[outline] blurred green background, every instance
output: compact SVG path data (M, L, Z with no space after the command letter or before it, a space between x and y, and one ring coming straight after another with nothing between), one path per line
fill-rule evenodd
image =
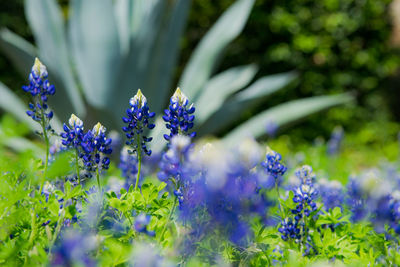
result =
M398 121L400 116L398 72L400 61L398 47L400 38L396 34L396 23L393 1L387 0L323 0L319 1L307 0L257 0L243 32L225 51L224 57L216 72L238 65L257 63L260 69L256 77L293 70L300 72L300 78L293 89L276 94L260 107L259 110L278 104L289 98L298 98L329 93L354 92L357 98L357 106L349 106L339 107L313 116L298 127L287 129L286 133L302 139L312 140L319 136L329 137L331 131L335 125L343 125L346 132L355 132L360 130L366 122L374 121L379 124L388 121ZM196 45L224 11L235 1L232 0L193 0L184 36L180 43L181 51L178 66L175 71L175 84L181 75L183 69ZM0 1L0 27L6 27L33 43L33 37L24 15L23 0ZM25 77L20 77L6 57L0 56L0 80L20 95L20 88L25 82ZM69 1L58 1L62 7L66 18ZM244 115L243 120L252 116L254 111Z

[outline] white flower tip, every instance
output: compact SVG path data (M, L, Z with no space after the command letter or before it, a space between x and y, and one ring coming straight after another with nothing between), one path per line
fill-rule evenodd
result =
M146 105L147 104L147 100L145 96L143 94L139 88L135 96L130 99L130 103L132 106L136 105L140 107L142 107Z
M32 70L36 75L40 77L47 76L47 69L45 65L36 57L35 60L34 64L32 68Z
M78 118L75 114L71 114L71 116L69 120L69 125L72 127L79 126L77 127L82 127L83 125L83 124L82 120Z
M106 132L106 128L99 122L93 127L93 133L96 137L97 136L101 133L105 133Z
M182 105L188 102L188 98L183 94L179 87L178 87L172 97L173 102L177 102L181 105Z

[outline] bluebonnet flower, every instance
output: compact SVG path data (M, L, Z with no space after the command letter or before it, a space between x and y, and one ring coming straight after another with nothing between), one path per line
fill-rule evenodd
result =
M33 119L38 122L42 125L44 131L51 130L50 121L53 117L53 111L49 110L47 102L48 100L48 96L55 94L55 87L49 83L48 79L48 74L46 66L37 58L35 58L35 61L30 73L29 78L30 85L22 87L24 91L30 93L34 100L28 105L30 110L25 113Z
M297 221L290 218L285 218L281 223L281 227L278 228L278 231L282 234L281 237L284 241L286 241L290 239L296 240L298 243L301 237L300 232L300 227Z
M310 237L308 234L308 230L307 219L313 211L317 210L317 206L314 200L319 196L314 184L315 176L310 166L305 165L294 172L299 181L299 185L293 188L293 194L294 192L293 200L296 204L296 208L291 210L292 215L294 218L293 220L290 215L281 222L281 227L277 230L282 233L282 240L294 239L295 241L304 245L304 253L306 254L310 253L311 246Z
M162 155L162 158L159 164L160 170L158 173L158 178L162 181L166 182L170 187L173 186L173 190L175 195L178 199L181 206L183 199L183 192L188 188L191 181L190 176L191 175L190 170L185 163L189 160L189 154L192 147L190 138L186 136L181 135L177 135L171 138L170 146L167 152Z
M342 184L338 181L334 180L329 181L325 179L320 179L317 185L319 194L321 197L322 201L324 205L324 209L327 211L336 207L340 207L342 208L345 198L345 196Z
M150 224L151 219L151 215L145 214L141 213L143 214L138 215L135 221L134 228L135 226L136 231L141 232L139 233L144 233L150 236L154 236L155 234L155 232L154 231L150 231L147 229L149 224Z
M264 169L265 173L273 178L276 182L277 185L281 182L280 179L285 173L287 171L287 167L282 164L281 162L282 158L280 154L277 152L272 150L268 147L267 146L267 151L265 159L261 164L261 165Z
M142 150L145 154L150 155L152 151L147 148L146 143L151 141L153 137L146 137L143 132L144 132L145 128L152 129L156 126L153 124L149 123L149 119L155 116L155 112L149 112L149 108L147 104L147 98L142 94L140 88L136 95L130 99L130 107L126 111L127 117L122 118L123 122L128 125L122 128L125 133L128 140L126 143L128 145L132 148L133 152L138 152L138 155L140 155Z
M81 144L83 151L82 157L85 168L88 172L87 175L90 177L94 171L98 172L103 169L108 169L111 160L107 156L113 151L109 147L112 141L111 139L106 137L105 133L107 129L98 122L93 128L93 129L88 131L84 136Z
M183 192L184 199L181 210L181 218L195 227L190 235L193 244L197 243L196 238L200 238L208 232L213 234L217 228L219 233L236 244L243 244L252 231L248 221L257 216L263 218L267 215L267 209L272 204L260 188L258 176L263 173L257 171L255 167L260 164L262 151L254 141L246 140L232 152L225 150L217 144L208 144L195 148L184 165L184 170L190 170L190 175L186 175L189 179L189 186ZM196 245L185 244L185 246L192 247ZM197 165L192 167L189 165Z
M52 260L52 266L74 266L78 265L89 266L96 266L95 260L89 256L89 253L93 251L97 248L98 244L97 237L89 233L84 234L79 232L75 230L68 230L63 233L59 242L54 250Z
M196 133L195 132L189 133L189 129L193 128L195 116L192 114L196 111L193 105L188 106L189 102L188 98L183 94L178 87L175 92L171 98L169 106L164 112L163 120L166 122L166 126L170 131L169 135L165 133L164 138L168 141L174 136L178 134L183 135L187 135L191 137L195 137Z
M338 153L344 136L344 132L342 127L338 126L336 127L335 127L331 135L331 137L329 141L327 143L327 152L329 155L333 155Z
M76 115L72 114L68 122L69 124L69 128L64 122L63 127L64 133L63 131L60 135L62 138L62 146L63 144L65 148L74 148L80 150L82 143L84 135L84 129L82 120L79 119Z
M129 148L125 146L121 151L119 168L121 169L123 177L125 177L127 181L133 182L136 177L136 175L138 171L138 166L137 156L128 152Z

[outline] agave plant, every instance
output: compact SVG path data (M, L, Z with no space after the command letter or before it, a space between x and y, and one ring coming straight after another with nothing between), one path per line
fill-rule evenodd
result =
M71 0L66 23L56 0L25 0L26 17L35 37L37 48L22 38L6 29L0 31L0 46L22 74L28 73L35 56L39 56L48 67L53 76L49 77L56 86L58 93L50 104L60 120L65 121L72 112L89 121L102 120L108 128L117 128L125 107L124 102L140 87L149 100L150 108L159 116L165 106L172 87L172 77L179 53L179 41L182 35L190 6L190 0L84 0ZM279 90L287 87L297 76L294 72L284 73L260 78L252 83L257 72L256 65L237 66L214 75L214 71L223 51L231 41L240 34L249 16L255 0L237 0L218 20L199 43L189 60L178 83L187 96L197 107L196 125L199 136L214 134L235 124L235 119L239 118L242 112L260 104L266 97ZM314 97L288 102L263 112L236 128L226 136L226 140L233 141L245 135L250 134L257 137L265 133L266 122L272 122L278 127L292 122L308 115L352 100L350 95L335 95ZM25 121L26 116L20 112L22 103L15 94L4 85L0 83L0 106ZM156 127L157 135L161 136L164 127ZM158 117L156 125L162 124L162 120Z

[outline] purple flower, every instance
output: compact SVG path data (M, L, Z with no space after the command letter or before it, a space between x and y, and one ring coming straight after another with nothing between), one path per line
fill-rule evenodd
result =
M195 132L189 133L189 129L193 128L195 116L192 114L196 111L193 105L188 106L189 102L188 98L183 94L179 88L177 88L174 94L171 98L169 107L164 112L163 120L166 122L166 126L170 131L169 135L165 134L164 137L168 142L173 136L180 134L181 135L187 135L193 138L196 134Z

